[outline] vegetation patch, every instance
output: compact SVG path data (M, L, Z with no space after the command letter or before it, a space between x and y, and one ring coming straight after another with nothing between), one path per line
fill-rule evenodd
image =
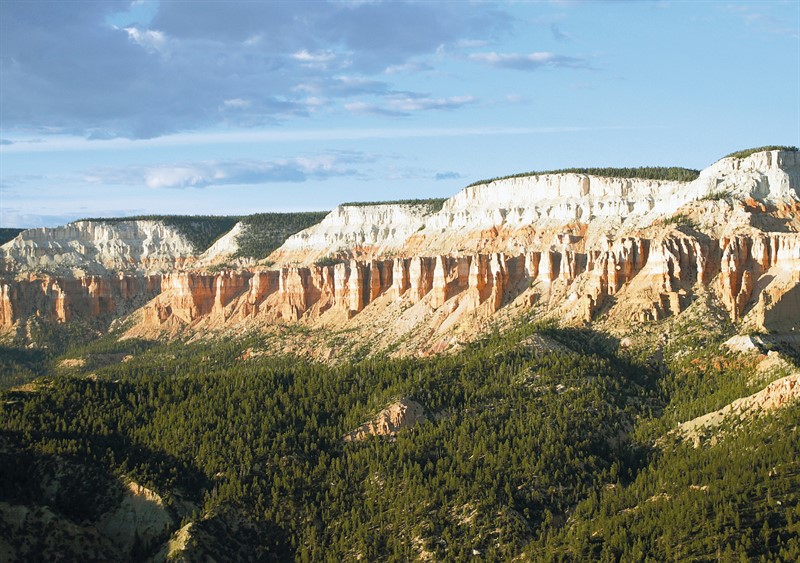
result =
M686 182L693 181L699 177L699 170L676 167L647 167L625 168L605 167L601 168L571 168L543 171L534 171L482 180L472 183L467 187L486 184L496 181L517 178L554 174L578 174L605 177Z
M710 192L700 199L703 201L717 201L726 200L732 197L732 193L728 190L719 190Z
M429 199L412 199L381 201L359 202L348 202L340 204L343 207L359 207L372 206L395 205L420 206L426 207L426 213L435 213L441 210L447 198L433 198Z
M258 260L263 259L283 244L288 237L314 225L318 223L329 213L321 210L321 212L271 213L254 214L241 218L245 230L237 236L238 251L235 257L248 258Z
M246 229L236 238L239 249L234 258L242 258L263 259L278 247L290 236L321 221L328 212L317 212L275 213L263 213L244 216L189 216L167 215L144 215L114 218L88 218L82 220L114 224L127 221L157 221L174 228L190 242L195 252L200 253L208 249L221 237L228 232L241 220Z
M210 547L185 557L200 560L233 537L221 520L234 512L247 525L227 552L266 560L416 560L423 552L435 560L526 560L545 561L800 560L800 409L789 409L723 430L715 445L699 449L675 438L654 449L652 443L681 421L716 408L751 392L757 355L734 355L719 348L734 328L710 298L696 301L666 329L664 341L643 356L601 333L547 323L523 323L506 333L494 332L452 354L426 358L366 357L331 366L291 356L252 355L242 362L242 350L264 349L264 335L190 342L101 341L69 349L70 357L131 354L129 362L75 364L68 372L47 374L52 385L37 385L34 392L0 391L0 444L6 444L0 502L45 503L26 467L49 467L50 459L69 456L87 465L85 501L76 511L69 496L60 507L64 517L91 527L101 511L94 499L119 498L111 474L144 484L168 499L172 490L199 508L181 522L207 535ZM399 397L420 404L429 421L397 433L344 444L342 437ZM286 325L281 336L310 337L308 326ZM21 370L34 358L22 355L14 360ZM336 344L358 346L339 332ZM543 340L559 346L530 346Z
M741 150L729 154L722 158L729 158L742 159L751 156L751 155L760 152L777 150L782 151L797 152L799 147L793 146L769 145L770 146L765 146Z
M687 228L696 228L697 224L694 220L687 215L683 214L676 214L672 216L667 217L662 220L662 224L666 226L674 226L678 228L684 227Z
M24 230L20 228L0 228L0 245L4 244L9 241L15 238L18 234Z
M334 266L340 263L343 263L347 260L343 257L338 255L327 255L315 260L314 264L321 267Z

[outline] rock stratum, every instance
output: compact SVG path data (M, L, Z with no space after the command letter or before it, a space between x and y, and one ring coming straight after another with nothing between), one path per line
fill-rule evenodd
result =
M685 182L606 177L572 173L543 174L497 180L467 187L440 205L408 203L339 206L319 223L292 236L264 261L226 269L224 256L236 254L236 232L231 231L205 252L197 252L180 233L157 221L77 222L59 228L26 230L2 247L3 276L0 285L0 330L21 333L30 319L39 318L58 323L90 319L108 329L115 321L127 320L128 335L151 336L189 332L263 330L293 324L347 331L369 343L371 352L430 353L448 350L502 320L521 316L556 317L567 323L600 323L624 332L642 324L678 315L701 295L714 297L733 321L749 329L789 335L800 328L800 158L795 150L768 150L742 158L724 158L702 171L696 180ZM352 347L305 339L308 352L330 359Z

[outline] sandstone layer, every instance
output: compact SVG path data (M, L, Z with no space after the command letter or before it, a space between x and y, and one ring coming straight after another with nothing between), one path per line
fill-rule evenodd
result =
M0 281L0 327L9 331L35 316L61 323L77 319L115 319L135 312L132 334L147 335L190 329L243 329L295 322L354 331L382 350L404 341L408 347L435 352L448 347L468 333L478 334L498 312L556 317L569 323L614 322L628 327L680 314L701 293L715 296L733 321L745 327L783 333L800 331L800 160L794 151L763 151L742 159L724 158L703 171L697 180L685 183L560 174L513 178L469 187L447 200L438 212L425 205L394 204L339 207L317 225L290 237L270 258L276 265L210 272L205 266L230 253L239 225L201 256L194 256L180 236L159 224L140 221L107 225L78 223L54 230L27 231L3 247L8 273ZM47 275L30 271L51 264L56 271ZM70 265L70 275L57 275L58 267Z

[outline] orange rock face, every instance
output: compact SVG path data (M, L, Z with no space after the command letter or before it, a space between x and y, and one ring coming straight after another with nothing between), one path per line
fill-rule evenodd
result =
M109 276L89 276L81 278L57 278L48 276L9 281L0 283L0 328L11 329L17 321L23 321L31 317L39 317L50 321L62 323L80 319L95 319L112 316L121 316L142 305L161 291L160 276L130 276L121 274Z
M593 320L601 308L626 320L655 320L680 313L691 302L693 293L701 287L716 294L735 322L750 317L757 325L776 330L797 329L800 308L800 235L793 233L741 235L716 240L674 233L660 239L625 237L597 249L586 250L565 237L547 250L517 254L493 253L457 256L449 255L357 261L327 266L284 267L279 270L171 273L158 276L130 276L118 274L69 279L48 276L0 283L0 326L9 329L19 320L37 316L58 322L122 315L144 305L141 324L151 328L199 325L212 327L259 318L269 321L292 322L320 317L330 310L339 311L344 320L355 317L386 294L392 302L427 303L432 310L482 310L494 313L527 291L526 304L538 303L580 323Z

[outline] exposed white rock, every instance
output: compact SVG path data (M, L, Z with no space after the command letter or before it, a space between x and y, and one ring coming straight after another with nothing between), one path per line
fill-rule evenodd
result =
M157 221L134 220L109 223L94 221L79 221L55 228L40 228L26 230L0 248L0 257L8 270L42 270L50 272L68 272L76 270L89 274L102 273L107 270L133 270L150 272L169 270L193 260L194 252L191 243L174 228Z
M136 483L132 482L128 486L128 490L119 506L104 516L97 525L98 530L126 553L130 552L137 538L148 546L161 537L167 529L171 529L174 523L166 509L160 495Z
M361 206L339 206L329 213L320 223L291 236L285 242L272 256L278 257L277 263L281 265L284 255L290 261L302 255L304 261L311 262L325 255L356 248L368 248L376 254L384 254L401 248L408 238L424 226L429 209L427 205L401 204L378 204Z
M428 215L426 206L384 205L359 207L341 206L334 210L319 224L292 236L273 254L279 266L292 261L309 263L330 253L363 249L374 256L399 251L431 255L485 250L478 243L465 246L463 242L492 229L514 230L534 227L539 232L550 232L549 239L538 242L538 249L561 246L566 242L558 237L561 230L570 225L587 224L584 243L588 247L603 247L605 240L652 225L673 215L689 203L712 195L741 199L751 198L766 203L800 201L800 157L796 151L761 151L745 158L724 158L702 171L696 180L687 182L616 178L570 173L510 178L467 187L446 201L439 212ZM748 216L743 210L735 211L726 202L706 201L704 222L722 226L747 224ZM494 252L524 252L531 249L528 242L513 237L503 238L504 247L490 248Z
M250 227L241 222L237 222L232 229L216 241L204 252L199 256L197 261L194 265L197 267L205 267L223 263L241 267L252 263L252 260L240 258L234 258L234 256L239 250L238 238Z
M347 442L365 440L371 435L382 436L395 436L400 430L413 428L417 424L427 421L424 407L419 402L403 398L382 409L375 418L349 433L342 438Z
M606 241L652 225L671 216L692 201L718 195L738 199L750 198L765 203L783 203L800 201L800 156L797 152L776 150L758 152L745 158L724 158L708 167L692 183L603 177L581 174L550 174L504 179L465 188L446 201L440 211L432 214L427 204L382 204L359 206L338 206L318 224L291 236L268 259L278 267L294 263L309 264L321 258L341 253L361 259L397 254L405 256L487 252L520 253L560 248L575 242L566 231L583 229L579 237L584 248L603 248ZM79 221L59 228L26 230L0 249L0 264L8 271L43 271L58 273L80 270L84 274L102 273L107 270L159 272L191 265L203 267L226 262L238 251L237 237L248 228L240 223L198 257L189 242L174 228L157 221L125 221L114 223ZM716 236L726 236L740 226L749 225L749 215L741 205L738 209L725 201L703 201L698 221L705 229L718 227ZM514 231L526 229L537 233L524 238ZM244 266L246 261L237 261L236 266Z
M796 151L784 151L775 150L758 152L742 159L732 158L723 158L702 171L699 178L693 184L700 184L699 190L701 197L716 192L726 192L740 199L750 197L756 200L774 203L792 199L796 200L800 199L800 153Z
M723 343L723 345L733 352L746 353L754 352L758 353L764 344L763 340L758 336L742 335L737 335L730 338Z
M573 222L587 223L598 219L620 224L633 228L647 227L660 217L668 217L689 202L717 193L725 193L740 199L750 197L757 200L773 202L800 198L800 159L796 151L761 151L743 159L725 158L702 171L696 180L687 182L601 177L582 174L548 174L504 179L468 187L445 202L441 211L427 220L427 227L422 234L431 235L456 229L485 229L499 225L511 227L548 223L561 225Z

